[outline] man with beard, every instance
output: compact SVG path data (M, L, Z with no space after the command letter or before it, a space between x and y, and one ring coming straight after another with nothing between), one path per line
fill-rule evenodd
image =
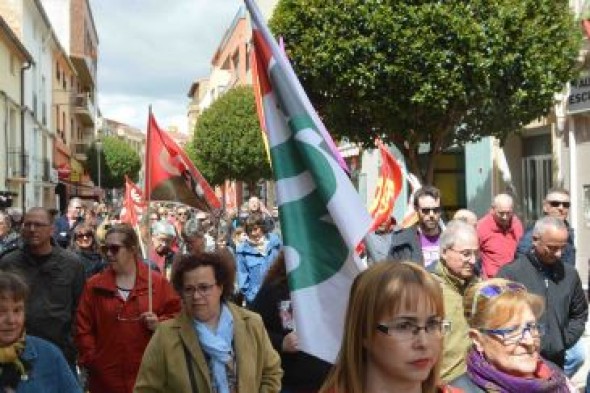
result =
M389 259L395 261L412 261L428 267L439 259L439 239L441 232L439 224L441 214L440 199L440 191L436 188L432 186L424 186L415 192L414 203L414 208L417 213L419 221L418 224L412 227L398 230L393 232L391 246L389 252Z
M477 230L482 263L483 277L487 278L491 278L495 276L502 266L512 261L518 243L523 234L523 227L521 221L514 215L513 208L513 198L507 194L497 194L493 201L490 212L483 217L477 224Z
M440 378L446 382L451 381L466 372L466 354L471 345L468 333L469 327L463 312L463 298L467 287L477 281L475 273L475 266L478 256L478 242L476 230L473 226L462 221L452 220L439 238L440 254L440 260L433 264L430 269L432 273L440 282L443 292L443 298L445 314L445 319L451 322L452 330L445 336L440 373Z
M544 298L545 302L545 310L539 321L545 326L545 333L541 338L541 355L564 369L566 350L574 347L584 331L588 313L588 307L580 279L575 267L563 260L568 241L568 228L561 218L550 216L545 216L537 221L532 232L532 248L529 252L503 267L497 276L522 283L528 291Z
M75 371L76 353L72 335L72 327L78 303L85 281L84 267L76 255L52 243L53 227L50 214L47 209L39 207L33 207L24 216L21 232L23 246L4 255L0 260L0 269L14 271L20 274L26 279L31 292L26 303L26 333L48 340L60 348L71 367Z

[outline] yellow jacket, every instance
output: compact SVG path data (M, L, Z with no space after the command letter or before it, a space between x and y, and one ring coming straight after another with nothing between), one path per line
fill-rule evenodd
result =
M191 320L192 319L183 311L178 317L161 323L152 338L145 351L133 393L192 393L183 345L187 347L190 352L198 393L212 392L210 372ZM278 393L281 388L282 371L279 356L273 348L260 316L230 303L227 304L233 317L234 327L234 346L237 359L238 393Z

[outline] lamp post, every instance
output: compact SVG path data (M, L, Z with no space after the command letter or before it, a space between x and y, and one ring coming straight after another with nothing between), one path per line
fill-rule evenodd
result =
M102 142L98 139L95 144L97 153L97 167L98 167L97 171L99 194L99 201L101 198L101 162Z

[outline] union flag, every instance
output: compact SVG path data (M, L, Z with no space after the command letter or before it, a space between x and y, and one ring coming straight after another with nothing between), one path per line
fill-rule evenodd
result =
M380 151L382 159L381 172L377 182L374 199L369 209L370 214L373 218L372 230L376 229L390 217L394 207L395 201L401 192L402 184L402 172L400 166L389 150L379 139L376 143Z

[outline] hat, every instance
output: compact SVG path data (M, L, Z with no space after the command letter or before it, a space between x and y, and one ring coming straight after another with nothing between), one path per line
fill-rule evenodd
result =
M153 236L154 235L165 235L173 238L176 237L176 232L174 227L170 224L164 221L157 221L151 227Z

